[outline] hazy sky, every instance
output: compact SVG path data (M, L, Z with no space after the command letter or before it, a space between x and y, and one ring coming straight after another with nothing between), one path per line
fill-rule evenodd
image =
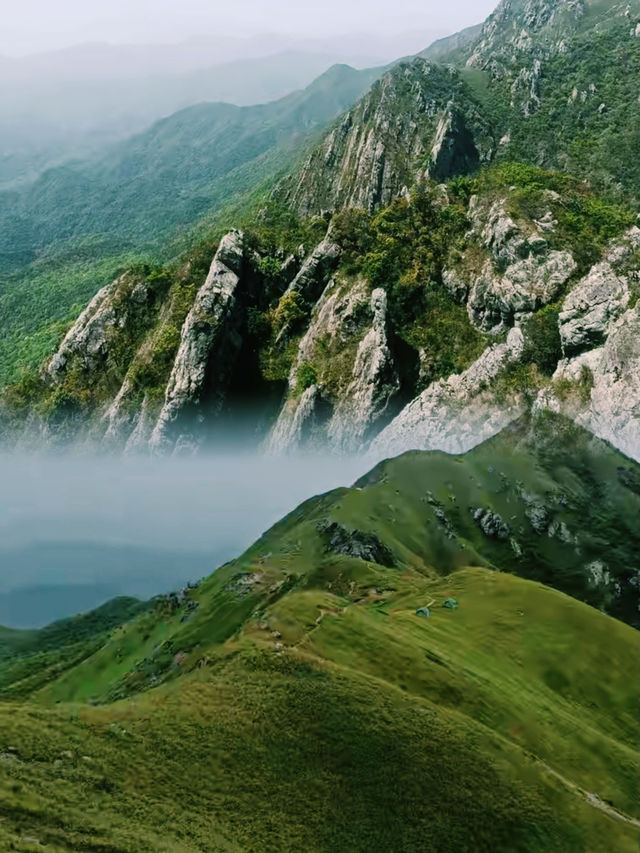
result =
M354 32L401 33L415 30L450 33L482 20L497 5L497 0L384 0L232 0L75 0L6 0L2 4L2 22L0 28L0 54L17 55L58 48L89 41L128 43L176 42L195 35L214 34L253 34L259 32L273 32L312 36Z

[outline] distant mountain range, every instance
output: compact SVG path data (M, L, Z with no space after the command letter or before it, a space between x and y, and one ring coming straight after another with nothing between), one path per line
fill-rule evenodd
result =
M223 36L201 36L179 44L119 45L96 43L21 57L0 57L0 188L14 187L37 176L42 170L77 157L91 154L105 145L143 130L155 121L201 101L222 101L242 106L275 100L305 86L335 63L347 63L361 68L383 65L403 55L415 53L440 34L413 32L387 37L366 34L329 38L307 38L267 34L246 38Z
M266 33L243 38L223 33L198 36L179 43L169 44L110 44L101 42L82 44L67 48L17 57L0 56L0 77L5 80L47 82L119 79L129 81L136 78L157 77L201 71L232 62L265 59L283 53L334 56L343 62L359 65L384 64L400 56L414 54L445 34L442 30L407 30L406 32L381 34L366 32L327 36L300 36Z
M170 591L200 579L203 572L203 554L183 551L173 553L167 549L155 550L129 546L116 546L99 543L57 543L36 543L27 547L0 550L0 624L13 628L38 628L51 622L93 609L112 598L126 596L148 599L154 595Z
M122 68L119 76L100 75L84 77L77 70L77 77L46 73L3 81L0 96L0 189L16 187L37 177L45 169L102 151L110 144L142 131L159 119L200 102L224 102L240 106L258 104L276 100L308 85L342 57L335 53L314 53L291 50L257 58L239 60L171 73L165 71L125 77Z

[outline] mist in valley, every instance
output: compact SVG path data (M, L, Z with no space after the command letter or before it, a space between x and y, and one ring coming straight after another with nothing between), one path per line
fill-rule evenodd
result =
M206 575L239 554L275 522L309 496L350 484L370 467L370 460L307 455L294 458L276 458L235 449L195 458L182 459L118 458L63 456L0 456L0 626L35 627L93 608L116 596L127 595L144 599L179 588Z

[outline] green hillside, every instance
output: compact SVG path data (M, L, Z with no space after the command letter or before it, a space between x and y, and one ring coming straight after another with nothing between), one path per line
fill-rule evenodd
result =
M46 171L38 180L17 192L0 192L0 326L4 332L0 346L0 388L25 366L36 367L60 340L66 326L98 290L120 272L138 262L161 261L174 257L194 240L194 233L217 233L219 220L227 227L237 223L238 210L253 209L278 176L292 166L325 123L356 100L383 69L357 71L347 66L335 66L304 90L270 104L248 107L205 103L181 111L95 158Z
M0 72L3 76L3 96L0 107L3 146L0 155L0 189L13 189L35 180L43 171L80 158L93 157L110 145L144 130L160 118L201 102L223 102L240 106L266 103L303 88L339 60L339 56L290 50L265 57L235 60L192 71L169 71L171 61L159 46L157 61L164 69L140 76L129 66L129 75L123 70L117 48L109 55L108 46L102 58L103 65L116 72L114 77L82 79L82 57L74 59L72 50L66 60L72 67L72 79L43 64L36 55L32 65L27 59L26 78L22 78L18 70L19 62L0 59ZM205 62L219 62L219 55L211 54Z
M356 71L348 66L334 66L304 90L268 104L242 108L224 103L204 103L190 107L154 124L150 129L119 144L98 158L49 170L23 191L0 193L0 262L5 270L25 265L53 243L60 251L64 245L94 235L106 238L113 249L134 247L139 251L159 245L175 229L184 229L220 204L219 192L226 196L230 189L216 183L251 161L259 171L261 158L280 147L280 169L289 163L287 151L305 134L323 124L353 102L383 70Z
M564 589L576 584L562 542L534 528L515 495L564 494L560 515L569 530L580 517L593 539L579 539L584 558L610 559L622 539L636 588L638 547L628 529L640 506L638 466L574 428L554 419L522 424L463 457L413 453L382 464L356 485L306 502L198 588L154 601L152 608L100 638L114 612L101 619L96 634L76 636L87 652L82 664L63 655L73 636L73 623L58 628L60 660L39 665L46 634L2 633L0 724L0 839L5 849L65 851L348 851L446 851L606 853L637 848L637 633L634 628L547 585L499 569L534 577L534 547L521 533L523 564L510 563L502 540L466 518L476 502L535 534L544 580ZM19 661L32 675L21 681Z

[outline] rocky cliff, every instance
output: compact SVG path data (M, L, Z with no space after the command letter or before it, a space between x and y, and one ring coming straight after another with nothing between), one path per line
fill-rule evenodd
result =
M349 206L373 210L386 205L425 175L439 181L475 170L484 162L518 160L550 168L560 168L597 180L600 185L638 200L638 174L634 163L640 113L633 82L640 74L640 2L588 2L584 0L503 0L478 32L474 29L392 69L373 85L360 102L336 122L296 173L282 181L275 194L303 215Z
M410 447L462 451L497 431L526 409L548 407L567 414L638 459L640 453L638 314L640 232L629 204L636 193L635 156L639 125L637 93L631 84L638 61L640 4L573 0L504 0L482 27L438 47L439 65L423 56L395 65L314 145L297 170L272 187L270 200L243 232L234 230L197 255L158 269L136 268L97 293L42 370L6 392L0 404L0 426L12 443L39 441L164 454L195 452L232 435L275 452L327 446L336 452L396 453ZM540 169L531 162L575 172L577 177Z
M268 246L257 236L233 230L220 241L204 280L197 285L186 266L173 281L157 273L127 273L100 292L81 315L41 374L37 405L30 408L27 435L52 443L72 441L99 447L160 454L195 452L227 438L245 416L247 441L278 453L312 448L394 455L410 448L463 452L496 432L525 411L547 407L567 415L636 458L640 458L640 319L639 308L640 232L624 209L601 203L578 183L538 170L504 166L475 178L438 185L431 183L376 216L348 211L314 223L317 244L287 253L284 247Z
M361 208L372 211L387 204L414 185L420 175L442 180L453 175L471 171L491 158L495 144L490 125L484 118L479 104L457 70L451 66L441 66L422 58L417 58L387 73L352 110L345 114L310 156L297 173L284 181L277 194L302 216L345 207Z

